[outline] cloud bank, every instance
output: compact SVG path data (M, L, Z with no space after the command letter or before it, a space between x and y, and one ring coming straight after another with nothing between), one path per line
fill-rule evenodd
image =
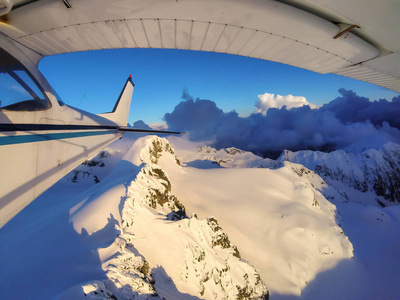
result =
M308 105L304 105L307 101L302 97L285 96L281 99L270 94L264 94L256 105L257 112L245 118L240 117L235 111L225 113L212 101L192 97L184 90L182 97L185 101L180 102L171 113L165 114L164 118L170 130L187 132L192 141L212 141L213 146L219 148L234 146L244 150L248 150L266 156L274 157L285 149L294 150L309 149L327 151L345 148L352 151L360 151L366 148L377 147L388 141L400 143L400 97L396 97L392 101L382 100L371 102L367 98L356 95L352 90L339 89L340 96L319 108L313 109ZM277 103L268 105L274 97ZM291 102L294 106L290 108L287 104Z

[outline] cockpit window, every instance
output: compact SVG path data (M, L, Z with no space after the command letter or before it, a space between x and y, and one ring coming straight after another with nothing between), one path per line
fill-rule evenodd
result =
M33 111L46 109L50 107L50 103L33 78L21 63L5 51L0 48L0 110L25 111Z

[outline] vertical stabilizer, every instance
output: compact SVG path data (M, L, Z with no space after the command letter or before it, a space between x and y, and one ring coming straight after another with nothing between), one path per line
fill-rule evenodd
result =
M127 126L127 124L132 96L134 85L133 81L130 74L112 111L113 112L100 114L98 115L112 121L116 123L120 126Z

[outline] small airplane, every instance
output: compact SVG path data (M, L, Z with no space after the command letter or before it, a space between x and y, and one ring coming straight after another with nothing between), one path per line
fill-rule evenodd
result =
M27 54L28 48L22 47L0 32L0 210L0 228L4 225L26 206L60 179L81 163L118 138L125 132L156 133L167 133L178 134L178 132L151 130L145 130L126 127L134 85L130 74L125 84L112 112L96 115L67 105L62 102Z

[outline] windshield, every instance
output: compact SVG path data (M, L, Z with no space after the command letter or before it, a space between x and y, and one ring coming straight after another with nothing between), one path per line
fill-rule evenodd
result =
M5 51L0 48L0 110L25 111L33 111L46 109L50 107L50 103L44 95L44 94L36 82L33 78L21 63Z

